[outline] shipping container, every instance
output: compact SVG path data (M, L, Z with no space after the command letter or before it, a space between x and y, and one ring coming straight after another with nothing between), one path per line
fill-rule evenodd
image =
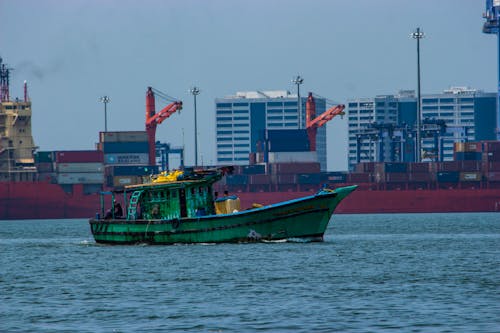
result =
M457 161L477 161L482 159L482 153L480 152L455 152L454 155L454 160Z
M358 163L355 168L355 171L359 173L373 173L375 170L375 162L361 162L363 163Z
M485 152L500 152L500 141L484 141L482 145L482 151Z
M52 162L39 162L35 164L36 167L38 172L41 173L50 173L54 171L53 164Z
M295 174L277 174L279 175L272 176L273 182L273 183L278 184L296 184L297 182L297 175Z
M102 146L105 154L115 154L140 153L147 154L149 151L149 142L104 142Z
M444 171L442 172L438 172L436 176L438 182L451 183L455 183L459 181L459 172L453 171Z
M461 161L444 161L446 162L441 162L438 164L439 168L438 172L457 172L461 171L462 165Z
M302 184L318 184L318 186L321 182L321 174L317 173L311 173L313 174L307 173L300 173L302 174L297 174L297 183Z
M94 173L102 172L104 171L104 167L103 163L100 163L94 162L92 163L56 163L56 171L60 173L72 173L74 172L79 173L83 173L87 172Z
M483 167L483 171L487 172L492 171L500 171L500 162L484 162L486 163L482 163Z
M325 172L321 173L321 182L332 183L345 183L347 178L347 173L345 172Z
M428 172L413 172L409 174L408 179L411 182L429 182L433 180L432 178L432 174Z
M224 178L226 178L226 184L231 185L244 185L248 184L248 176L246 175L236 175L232 174L234 175L228 175Z
M491 151L489 152L484 152L482 156L482 161L485 162L500 162L500 151L495 151L491 152Z
M390 162L384 162L380 163L376 163L375 166L375 172L382 173L406 173L408 170L408 164L406 163Z
M60 184L104 184L104 173L58 173L57 176L57 183Z
M320 173L320 164L316 162L314 163L311 162L307 163L280 163L268 164L272 174L276 175L277 174L287 174L310 173Z
M55 160L56 163L87 163L98 162L103 163L103 152L96 150L82 150L80 151L59 151L55 152L56 157Z
M481 181L481 173L479 172L460 172L460 176L459 177L460 181L464 182L469 181Z
M317 153L316 151L289 151L285 152L268 152L268 162L271 163L314 163L318 162Z
M270 175L260 174L251 174L253 175L249 175L249 183L255 185L263 185L270 184L271 182L271 177Z
M482 143L480 142L455 142L454 145L454 152L481 152L482 150Z
M254 165L250 165L240 166L239 171L240 174L252 175L259 174L265 174L266 171L265 164L252 164Z
M55 152L51 151L39 151L35 153L34 154L34 159L35 163L52 163L55 159Z
M149 154L145 153L126 153L122 154L104 154L104 163L110 165L144 165L149 163Z
M347 182L352 183L365 183L372 182L373 178L372 174L370 173L349 173L347 177Z
M112 176L140 176L155 175L159 173L159 166L151 166L145 165L141 166L131 165L124 166L105 166L105 174Z
M39 172L38 175L38 180L42 182L55 183L57 182L56 174L52 172Z
M266 137L267 147L269 152L284 152L309 151L310 149L309 141L306 129L283 129L279 130L266 130Z
M386 173L376 173L375 176L375 181L378 182L407 182L408 180L408 174L406 173L388 172Z
M146 131L119 131L115 132L100 132L100 143L109 142L148 142L148 135Z
M461 164L461 171L467 172L472 171L481 171L482 166L482 162L481 161L477 161L469 160L467 161L462 161Z
M486 175L487 180L493 182L500 182L500 171L496 171L494 172L488 172Z
M83 193L86 195L99 193L101 192L103 188L102 184L83 184Z
M123 187L125 186L138 184L142 183L142 177L138 176L114 176L113 178L112 176L113 182L113 186L116 187Z
M416 163L408 163L408 168L407 168L410 173L420 173L429 172L430 167L430 163L426 162L420 162Z

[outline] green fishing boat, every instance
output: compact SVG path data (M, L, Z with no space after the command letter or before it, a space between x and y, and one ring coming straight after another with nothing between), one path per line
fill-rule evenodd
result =
M249 209L240 210L239 199L235 196L225 196L218 198L212 189L212 185L224 176L231 168L219 168L207 170L176 172L160 175L147 184L127 186L122 193L108 192L101 195L101 213L89 221L92 233L97 243L118 244L142 244L210 243L233 242L248 242L282 240L302 238L314 241L321 241L331 217L337 205L357 187L351 186L333 189L322 188L314 195L266 206L256 205ZM105 194L111 195L109 201L114 203L114 208L105 213ZM125 207L124 214L119 202L121 196Z

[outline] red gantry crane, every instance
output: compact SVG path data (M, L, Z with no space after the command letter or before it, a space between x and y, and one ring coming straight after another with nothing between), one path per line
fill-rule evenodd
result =
M343 116L345 114L344 110L345 106L341 104L332 107L320 115L321 116L316 117L316 112L315 101L312 93L309 91L308 98L306 104L306 128L309 140L310 146L310 151L316 151L316 139L317 129L325 124L336 116L339 115Z
M182 101L179 101L151 87L148 87L146 98L146 120L145 125L148 136L149 148L149 165L156 165L155 156L155 137L157 125L161 124L162 122L176 112L182 110ZM157 113L155 111L155 93L161 98L172 102L165 107Z

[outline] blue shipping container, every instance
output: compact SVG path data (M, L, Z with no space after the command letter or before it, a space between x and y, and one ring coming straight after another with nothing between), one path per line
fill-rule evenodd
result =
M123 153L149 153L149 142L103 142L103 148L104 154Z
M440 182L446 182L455 183L459 181L459 172L451 171L447 172L438 172L437 175L437 181Z
M158 166L138 166L129 165L125 166L106 166L106 174L113 176L144 176L154 174L158 174L159 172Z
M482 153L480 152L455 152L455 160L458 161L462 161L469 160L478 161L482 159Z
M268 145L268 150L272 152L278 152L309 151L310 149L309 141L306 130L302 129L295 129L291 130L267 130L266 137Z
M316 173L312 174L297 174L297 182L300 184L320 184L321 182L321 176L319 173Z

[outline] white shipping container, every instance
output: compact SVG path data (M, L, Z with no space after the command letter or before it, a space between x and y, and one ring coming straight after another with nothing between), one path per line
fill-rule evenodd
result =
M104 167L103 163L55 163L57 172L62 173L96 173L103 172L104 168Z
M104 177L103 173L61 173L57 175L57 183L60 184L104 184Z
M104 164L121 165L147 165L149 162L149 154L145 153L125 153L121 154L104 154Z
M298 152L268 152L268 163L278 163L301 162L318 162L317 155L316 151L302 151Z
M116 132L100 132L100 142L148 142L148 136L146 131L118 131Z

